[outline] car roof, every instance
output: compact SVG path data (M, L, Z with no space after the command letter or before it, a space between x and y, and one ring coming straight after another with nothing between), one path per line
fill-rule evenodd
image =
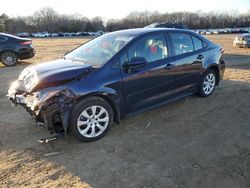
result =
M17 37L17 36L5 33L0 33L0 36L9 37L19 39L21 37Z
M184 29L166 28L137 28L135 29L131 29L115 31L107 34L111 34L126 35L130 37L136 38L140 36L145 34L149 34L151 33L164 31L173 32L187 33L191 34L199 38L204 41L208 44L209 44L213 43L205 37L200 35L193 31L188 29Z
M0 36L6 37L10 39L15 39L24 41L22 40L32 40L28 38L23 38L13 35L5 33L0 33Z
M185 24L176 22L177 23L173 22L157 22L153 23L149 25L145 26L145 28L169 28L184 29L189 29Z
M191 32L191 31L187 29L183 29L167 28L138 28L134 29L131 29L116 31L112 33L117 33L118 35L118 33L122 35L127 35L138 36L143 34L155 32L160 31L179 31L183 32L184 31Z

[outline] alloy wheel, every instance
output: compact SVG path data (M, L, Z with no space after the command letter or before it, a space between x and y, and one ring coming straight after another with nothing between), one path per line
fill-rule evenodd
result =
M82 112L79 116L77 122L77 127L80 134L84 136L89 138L93 138L98 136L104 132L107 127L109 123L109 116L108 112L104 107L100 106L91 106L86 109L82 111Z
M6 52L8 53L4 53L2 56L2 60L5 65L9 65L10 66L15 64L17 60L16 55L11 52Z
M205 78L203 84L203 92L207 95L211 94L214 89L216 80L215 75L211 73L209 73Z

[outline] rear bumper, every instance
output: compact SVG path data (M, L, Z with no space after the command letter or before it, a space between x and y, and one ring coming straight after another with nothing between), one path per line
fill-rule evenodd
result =
M221 59L218 67L219 69L219 80L221 80L223 78L226 66L226 65L223 59Z
M34 57L35 53L35 52L34 48L23 48L19 50L17 54L18 58L21 60L28 59Z

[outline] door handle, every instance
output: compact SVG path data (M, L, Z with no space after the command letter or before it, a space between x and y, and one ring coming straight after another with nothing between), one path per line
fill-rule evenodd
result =
M165 67L165 69L172 69L170 68L174 67L175 64L173 63L168 63Z
M200 60L202 60L204 57L205 56L201 54L199 55L198 55L197 59Z

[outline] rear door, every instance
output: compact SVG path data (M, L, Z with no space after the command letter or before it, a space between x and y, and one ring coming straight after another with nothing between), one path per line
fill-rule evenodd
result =
M153 106L159 103L167 97L169 91L173 89L174 85L174 76L171 69L172 58L169 57L168 45L166 44L164 33L156 33L145 36L136 41L128 48L127 52L122 56L121 61L123 67L122 72L124 91L124 95L126 106L127 112L131 113L145 109ZM147 62L145 66L136 68L131 71L129 71L125 68L132 58L136 57L141 57L145 58Z
M8 38L0 35L0 51L5 50L5 42L6 42Z
M187 91L187 92L192 91L196 88L197 83L198 83L200 78L200 74L202 70L202 65L204 58L205 55L202 48L203 48L205 44L198 38L194 36L189 33L178 31L174 32L172 32L168 33L169 38L170 38L175 65L173 69L175 73L175 82L178 92Z

